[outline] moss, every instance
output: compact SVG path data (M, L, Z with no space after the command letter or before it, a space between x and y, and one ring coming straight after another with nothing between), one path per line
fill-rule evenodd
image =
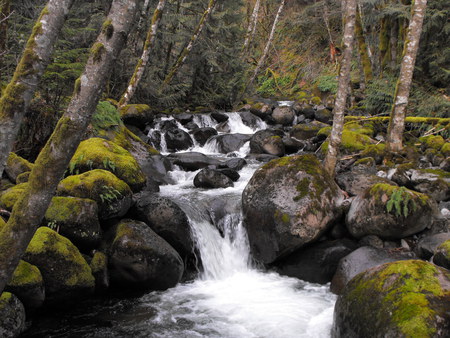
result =
M119 178L124 181L134 190L138 190L145 185L146 179L139 165L134 158L128 151L114 143L101 138L91 138L81 142L70 162L69 167L70 173L79 173L88 171L94 169L103 169L114 173Z
M96 273L104 270L107 269L107 257L103 252L97 251L94 255L91 261L90 266L93 274L97 274Z
M80 93L81 89L81 79L80 77L76 79L74 84L74 88L73 95L76 96Z
M440 150L440 151L445 157L449 157L450 155L450 142L446 142L442 147Z
M415 260L409 260L385 264L379 267L358 275L351 281L347 287L350 292L344 296L349 299L356 299L361 306L367 306L361 311L366 311L369 318L376 314L375 325L388 325L375 329L388 330L398 330L397 334L401 334L407 337L431 337L435 332L433 324L436 320L437 312L428 299L450 297L450 291L442 289L438 275L443 273L450 279L450 273L436 267L431 263ZM367 304L367 299L371 299L371 303Z
M322 101L321 101L320 97L315 96L311 98L310 103L314 105L320 105Z
M370 137L374 136L374 123L370 121L351 121L353 122L349 122L344 125L344 129L355 132L356 133L366 135Z
M367 166L374 166L375 164L374 158L370 157L365 157L356 161L354 165L356 166L360 165Z
M93 287L95 282L90 268L81 254L75 246L66 238L60 235L56 232L46 227L39 227L26 250L26 255L39 255L43 254L47 256L55 256L60 260L66 262L68 267L61 275L63 284L67 286L80 286Z
M448 240L444 242L437 248L437 252L438 251L442 252L445 258L449 261L450 261L450 240Z
M17 286L34 285L43 283L43 279L41 274L39 270L36 266L30 264L22 260L20 260L18 265L14 272L11 281L7 284L10 286Z
M6 225L6 224L5 220L1 217L0 218L0 231L2 227Z
M25 183L28 182L29 177L31 173L32 172L29 171L22 173L17 176L16 180L17 184Z
M11 166L18 167L23 171L31 171L33 167L33 164L27 160L23 158L12 152L11 152L8 157L7 162L7 166Z
M433 150L439 151L445 144L446 143L442 136L438 135L437 136L431 135L430 136L422 137L419 140L428 148L435 149Z
M2 193L1 197L0 198L0 203L2 207L6 209L11 211L14 205L20 197L24 191L28 188L28 183L24 183L16 185Z
M45 214L45 219L50 220L57 223L66 223L72 220L77 219L83 210L83 206L87 203L95 203L93 200L87 199L67 197L53 197L50 205Z
M130 116L134 116L145 117L150 111L151 113L151 108L149 105L143 104L130 104L120 108L119 112L121 117L123 118L132 115Z
M6 312L2 310L8 305L12 298L12 294L8 292L3 292L0 297L0 311L1 313L5 313Z
M444 179L450 179L450 173L444 170L438 169L423 169L420 171L427 173L433 174L438 176L439 178Z
M96 42L91 48L91 50L90 52L94 62L96 63L101 61L102 57L106 51L106 50L105 46L101 43L100 42Z
M346 154L362 151L368 146L372 144L371 138L366 135L357 133L349 130L344 129L342 133L340 148L341 153ZM328 149L328 141L323 143L321 149L324 154Z
M361 157L373 157L373 158L381 156L382 157L384 156L386 147L385 144L379 143L381 144L375 144L367 145L361 153Z
M103 23L102 28L102 32L106 37L109 40L113 35L114 31L114 27L111 19L108 19Z

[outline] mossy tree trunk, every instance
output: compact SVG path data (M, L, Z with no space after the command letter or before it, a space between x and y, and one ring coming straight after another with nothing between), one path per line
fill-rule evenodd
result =
M165 0L159 0L157 7L154 12L152 19L151 26L147 34L146 40L144 46L142 54L135 68L134 74L131 78L127 88L123 94L119 102L119 107L122 107L128 104L133 96L142 77L144 73L145 69L150 57L150 53L154 44L159 25L162 17L163 11L167 1Z
M7 44L8 28L8 20L10 13L10 0L0 0L0 71L2 70L3 66L3 57L6 53Z
M243 46L242 51L244 55L246 54L252 41L253 41L256 31L257 23L258 21L261 2L261 0L257 0L254 7L252 14L250 18L245 40Z
M172 67L167 75L164 80L160 88L161 92L167 85L169 85L173 78L177 73L179 69L183 66L187 59L195 43L198 39L212 11L216 4L217 0L209 0L208 7L204 12L187 46L183 50L175 63Z
M276 29L277 26L282 12L286 2L286 0L282 0L279 7L273 23L272 26L271 31L263 52L260 58L251 78L247 87L251 85L254 81L259 72L263 66L267 57L269 50L274 38Z
M412 14L407 33L399 77L397 83L393 106L391 112L386 145L388 150L395 152L402 150L402 138L405 124L406 110L409 98L410 89L412 81L416 58L418 50L426 8L427 0L416 0L412 2Z
M75 0L50 0L42 11L34 26L30 37L27 43L21 59L16 69L12 79L6 88L0 100L0 177L2 175L8 156L11 151L22 120L46 67L49 62L53 49L70 8Z
M331 133L329 139L329 143L324 163L325 170L329 173L331 177L334 177L338 153L341 142L342 134L344 123L344 114L349 87L350 74L352 57L353 43L355 34L356 12L356 0L347 0L344 13L344 28L343 45L344 49L340 68L336 101L333 111L333 123Z
M38 157L29 178L29 186L16 203L8 222L0 231L0 293L8 281L37 228L41 222L55 190L84 134L101 95L108 77L111 72L114 62L124 45L134 18L139 0L113 0L109 15L97 40L93 46L84 71L80 78L76 81L73 96L65 113L59 121L52 135Z
M355 28L355 33L358 43L358 49L359 53L365 81L366 84L373 79L372 64L369 56L369 52L364 33L361 16L359 11L357 11L356 21Z

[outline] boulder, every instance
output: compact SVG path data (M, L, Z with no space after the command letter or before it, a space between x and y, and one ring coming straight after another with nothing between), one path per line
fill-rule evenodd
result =
M25 320L26 316L24 307L23 305L16 296L8 292L3 292L0 297L0 337L7 338L11 338L18 337L25 329Z
M243 167L247 165L247 161L241 158L233 158L229 160L228 160L222 165L219 167L221 168L223 167L231 169L238 171L240 171Z
M349 281L358 274L367 270L368 269L385 263L415 258L415 256L412 252L404 251L392 250L377 248L370 246L363 246L346 256L340 260L335 273L332 279L330 288L333 293L340 294Z
M450 199L450 173L439 169L424 169L420 170L411 170L411 176L410 180L414 190L427 194L434 198L437 202L448 200Z
M218 229L223 237L225 232L227 223L233 220L239 216L239 209L236 204L236 201L229 199L218 197L210 201L207 210L213 224Z
M33 167L33 164L21 157L12 152L11 152L8 157L6 165L4 169L4 171L7 176L12 182L16 182L17 177L21 174L27 172L31 171Z
M149 184L153 182L157 187L157 191L159 191L159 184L167 184L171 182L168 176L168 172L172 170L172 165L170 161L165 156L157 154L147 154L140 159L140 165L143 171L147 178L147 186L142 190L149 190Z
M54 229L58 229L58 233L72 241L78 248L88 251L98 246L101 238L101 230L98 218L98 209L97 204L94 200L72 197L54 197L49 207L46 212L44 219L44 224Z
M196 171L202 168L213 166L218 166L221 162L215 158L211 158L201 153L197 152L188 152L184 153L171 154L166 157L175 165L180 166L183 170L192 171Z
M100 138L91 138L81 142L70 162L69 167L69 173L73 175L83 173L95 169L101 169L109 171L126 183L134 192L138 191L145 186L146 178L140 166L131 153L113 142Z
M212 112L211 115L211 117L219 123L221 123L225 122L229 120L229 116L223 113L217 112Z
M426 236L419 240L414 250L418 257L425 260L429 260L435 253L437 249L441 244L450 239L450 231L445 233L439 233Z
M125 106L119 110L120 116L122 120L125 124L129 124L139 128L143 130L146 124L151 123L154 118L154 114L152 111L151 107L145 104L130 104Z
M268 154L276 156L284 156L285 152L285 148L281 137L283 133L278 131L265 129L257 132L251 137L250 142L250 149L251 153L260 154Z
M193 121L193 115L188 113L179 113L174 115L174 118L183 125L185 125Z
M242 205L243 205L244 223L247 230L250 244L254 258L267 264L283 257L318 239L340 216L341 212L339 207L343 199L343 194L337 185L325 171L317 158L313 155L300 155L273 160L256 171L243 192Z
M93 256L89 265L92 271L92 273L95 279L95 287L96 291L103 291L109 288L110 284L110 280L108 268L108 259L106 254L100 251L96 251Z
M233 186L233 182L227 175L217 170L204 168L195 177L193 182L195 187L200 188L212 189L219 188L225 188Z
M245 125L253 129L257 128L260 123L261 125L262 121L259 117L248 111L242 111L244 112L239 112L239 114L244 125Z
M214 128L210 127L203 127L205 128L200 128L192 130L192 135L199 145L204 146L207 141L212 137L218 134L218 133Z
M319 110L315 111L315 118L316 120L327 124L331 124L333 120L333 115L331 111L325 108L321 109L317 109Z
M168 130L164 135L168 151L172 152L186 150L193 146L193 142L189 134L181 129L175 128L174 129Z
M342 240L324 241L312 244L310 247L296 251L284 259L276 263L276 269L281 275L285 275L313 283L325 284L330 282L336 271L340 259L346 256L358 247L356 243L348 239L340 239Z
M376 175L361 172L349 171L345 171L347 172L338 173L336 177L336 181L340 188L348 193L353 196L363 194L365 190L366 190L375 184L385 184L396 185L395 183L386 178L380 177Z
M310 123L300 124L295 125L290 131L290 135L291 137L301 141L310 139L316 136L319 131L323 128L328 126L324 124L316 121L314 121Z
M219 172L230 178L233 182L235 182L239 180L240 176L238 172L236 170L228 168L218 168L220 169L215 169Z
M225 133L230 133L231 129L228 123L228 121L224 121L226 122L222 122L215 126L215 128L218 132Z
M400 239L417 233L428 227L431 228L437 211L437 205L435 201L427 195L410 190L404 187L399 187L388 184L382 184L378 183L368 188L364 192L353 199L346 220L347 227L352 236L359 238L368 235L376 235L384 239Z
M271 115L275 123L276 124L280 124L285 126L289 126L292 125L296 115L294 110L292 107L288 106L279 106L274 109Z
M139 288L150 290L164 290L175 286L181 279L184 269L183 261L177 252L165 241L160 237L148 226L142 222L130 220L123 220L115 227L114 235L109 247L109 262L111 282L118 285L124 285L128 287Z
M450 240L447 240L437 247L435 255L433 257L433 262L437 265L445 268L449 270L450 270Z
M216 142L217 150L221 153L227 154L231 152L238 151L244 144L250 140L251 135L243 134L227 134L223 135L218 135L211 138L209 142Z
M131 210L131 214L138 220L145 222L148 226L172 246L183 257L190 255L193 251L194 244L191 235L190 225L187 217L184 211L174 202L168 198L154 194L146 193L141 195Z
M0 207L4 208L10 211L12 211L12 209L14 205L23 192L27 189L28 185L28 183L22 183L13 186L1 193L0 198Z
M108 219L123 216L127 212L131 205L132 199L132 192L127 184L108 171L97 169L79 175L69 176L60 182L57 189L57 194L61 196L70 196L94 200L98 206L100 219Z
M351 280L337 301L335 308L332 337L356 337L447 337L450 330L450 314L448 310L450 306L450 272L427 262L416 260L409 260L385 264L371 269L357 276Z
M14 294L15 294L24 305L28 312L41 307L45 299L45 290L43 278L38 268L22 260L20 260L18 265L15 270L11 279L6 286L5 290Z
M59 301L70 299L76 300L77 298L86 296L94 292L95 282L91 269L86 261L76 247L66 238L47 227L39 227L27 248L24 256L24 260L36 266L40 271L44 281L46 296L46 300Z

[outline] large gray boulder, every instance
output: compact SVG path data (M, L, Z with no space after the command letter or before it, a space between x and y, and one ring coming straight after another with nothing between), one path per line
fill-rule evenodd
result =
M0 297L0 337L7 338L11 338L18 337L25 329L25 310L23 305L16 296L8 292L3 292Z
M340 205L343 200L343 194L337 185L325 171L318 160L314 155L301 155L272 160L255 172L244 191L242 200L244 219L244 223L247 229L250 245L255 258L264 263L271 263L316 240L338 219L341 214Z
M221 162L215 158L211 158L201 153L197 152L188 152L184 153L171 154L166 157L175 165L179 165L183 170L191 171L195 171L199 169L211 166L218 166Z
M202 188L211 189L233 187L233 181L230 177L218 170L205 168L200 171L194 178L193 182L195 187Z
M287 126L292 124L294 120L296 115L294 110L292 107L288 106L281 106L275 108L272 113L272 117L276 124L279 124Z
M130 287L141 288L149 290L164 290L175 286L180 280L184 271L184 266L183 261L177 252L165 241L152 230L149 226L142 222L130 220L123 220L116 225L113 238L110 245L109 254L109 262L111 282L117 285L124 285Z
M211 138L209 142L215 142L217 147L218 151L225 154L239 150L244 144L250 140L251 135L244 134L240 134L236 133L237 134L230 134L218 135Z
M251 138L250 141L250 149L251 153L260 154L268 154L276 156L285 156L285 149L284 144L282 139L283 133L275 130L269 130L267 129L256 132Z

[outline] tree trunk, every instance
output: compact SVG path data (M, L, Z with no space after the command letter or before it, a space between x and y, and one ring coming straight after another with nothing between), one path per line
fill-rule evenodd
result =
M8 20L10 13L10 0L0 0L0 71L2 70L3 66L3 57L6 52L7 44Z
M362 69L363 69L365 84L367 84L373 77L372 66L364 33L361 17L359 11L357 11L356 21L355 26L355 33L358 43L358 49L360 57Z
M161 91L169 84L178 71L184 64L192 49L194 45L201 33L207 21L209 16L213 9L217 1L218 0L210 0L207 8L203 14L187 46L183 50L175 63L164 80L160 88Z
M257 75L263 66L269 52L270 46L272 43L274 38L277 25L281 14L283 9L286 2L286 0L282 0L273 23L271 31L269 37L262 55L258 62L257 67L256 67L247 87L253 83Z
M329 139L329 143L327 153L324 162L324 168L333 178L335 174L335 169L339 148L341 141L344 122L344 114L349 87L350 74L353 43L355 32L356 10L356 0L347 0L344 13L345 17L344 35L343 40L344 50L340 69L336 101L333 111L333 123L331 133Z
M244 55L246 53L248 49L250 44L253 40L256 30L258 20L261 1L262 0L257 0L254 7L253 12L251 16L247 31L246 37L242 50Z
M427 0L416 0L412 2L412 13L405 42L399 78L397 82L396 91L394 98L394 103L391 112L386 144L388 151L396 152L402 150L402 137L404 129L404 122L406 115L406 108L408 103L410 90L419 43L427 4Z
M34 27L31 35L27 43L21 59L16 69L12 79L6 88L0 100L0 177L2 175L8 156L11 151L22 120L51 56L55 44L69 10L72 5L74 0L50 0L42 11Z
M122 96L119 102L119 107L122 107L128 104L133 96L142 77L149 59L151 50L152 50L158 29L166 2L166 0L160 0L155 11L152 18L151 26L148 32L141 57L137 64L133 75L130 80L130 81L126 90Z
M93 46L83 74L76 82L72 99L65 113L58 123L52 135L38 157L29 178L29 186L16 203L10 218L6 225L0 231L0 293L8 281L37 228L40 224L56 188L88 125L119 52L124 45L134 18L139 0L113 0L109 15L97 40Z

